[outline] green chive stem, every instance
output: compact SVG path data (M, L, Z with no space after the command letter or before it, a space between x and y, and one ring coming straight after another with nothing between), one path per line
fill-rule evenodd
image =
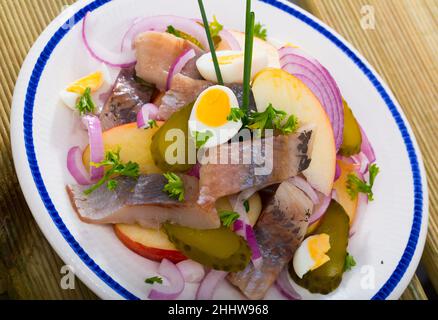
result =
M198 0L199 7L201 12L202 18L208 41L213 61L216 74L219 86L220 85L224 85L224 83L220 69L218 60L213 40L211 36L208 19L207 18L203 2L202 0Z
M255 13L250 11L251 7L251 0L247 0L247 13L249 10L249 14L247 16L246 26L245 45L245 51L244 72L243 95L243 109L245 113L248 113L250 100L250 86L252 66L253 47L254 37Z

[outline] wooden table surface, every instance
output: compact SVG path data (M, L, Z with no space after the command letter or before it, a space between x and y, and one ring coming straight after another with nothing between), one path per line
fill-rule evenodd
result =
M388 83L401 105L414 131L423 154L428 177L430 200L430 212L429 231L422 263L436 289L438 289L438 195L435 191L438 187L438 165L435 159L438 142L438 0L299 0L300 4L336 30L357 48L371 63ZM0 299L96 299L95 295L84 285L76 280L76 290L64 290L60 288L61 268L64 264L50 246L38 228L25 202L14 171L11 151L9 118L14 85L22 63L32 44L48 23L60 13L65 5L71 4L75 0L0 0ZM401 299L428 299L416 275ZM375 11L375 29L363 29L361 23L362 14L371 9Z

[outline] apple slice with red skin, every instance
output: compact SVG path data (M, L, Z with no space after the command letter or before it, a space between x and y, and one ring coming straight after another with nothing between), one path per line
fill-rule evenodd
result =
M178 251L168 239L167 235L162 230L158 230L143 228L137 225L132 225L118 224L114 226L115 232L120 241L128 248L142 257L159 262L164 259L167 259L174 263L177 263L187 259L182 253Z

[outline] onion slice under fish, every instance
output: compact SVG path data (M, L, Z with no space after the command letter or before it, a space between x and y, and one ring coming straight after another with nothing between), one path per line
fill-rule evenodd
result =
M309 226L320 220L322 218L330 204L331 201L336 195L335 191L333 190L331 195L329 196L324 196L322 200L320 202L314 209L313 213L312 214L309 218Z
M191 36L200 42L204 49L204 50L208 50L209 46L204 27L192 19L170 15L161 15L159 16L146 17L135 21L126 33L123 38L121 46L121 52L127 52L132 51L135 38L141 33L151 31L165 32L169 26L173 26L174 28Z
M85 46L91 56L100 62L104 63L112 67L126 68L132 66L136 63L135 54L133 50L123 53L117 52L117 53L109 51L109 50L103 47L96 41L91 41L91 34L90 30L93 28L90 25L90 12L88 12L83 19L82 26L82 39Z
M298 176L290 178L290 180L295 186L301 190L310 198L314 205L318 204L320 200L319 199L318 195L314 189L312 187L304 178Z
M219 35L222 40L226 42L232 51L241 51L242 49L239 43L236 39L228 30L224 29L219 33Z
M276 286L279 290L281 294L285 297L290 300L301 300L302 298L296 291L290 282L287 268L284 268L279 275L276 281Z
M315 59L298 48L284 47L279 50L281 65L282 69L298 78L306 84L319 100L328 115L332 125L337 150L339 150L343 140L344 116L344 111L342 98L340 90L335 80L324 66Z
M255 267L258 268L260 267L263 260L259 246L258 246L254 231L250 224L244 204L244 202L260 189L260 187L256 188L251 188L246 190L242 192L237 196L233 196L229 198L235 212L239 214L239 218L234 222L233 229L236 233L246 239L252 253L251 260Z
M180 55L180 56L176 58L169 71L166 84L166 91L170 89L172 81L174 76L182 71L185 65L192 59L196 57L196 54L194 49L189 49L185 51Z
M90 181L89 175L85 168L83 164L82 157L82 150L77 146L70 148L67 157L67 167L70 173L74 178L79 185L88 185L92 184L91 179Z
M149 299L156 300L173 300L177 298L183 291L185 286L184 278L177 266L168 260L163 258L157 272L169 282L166 284L154 283L152 288L148 296Z
M228 273L224 271L222 271L211 269L201 283L197 291L196 295L196 299L199 300L212 300L215 291L220 281L221 281L226 277Z
M185 281L189 283L197 283L201 282L205 275L205 271L203 266L197 262L196 262L192 260L188 259L177 263L177 267L181 273Z
M88 131L89 142L90 148L90 162L98 163L104 160L104 147L102 131L100 120L96 116L92 115L87 115L82 118L82 120ZM103 177L104 171L104 167L96 168L90 164L90 177L92 181L97 180Z
M146 129L150 127L150 124L147 122L150 120L157 120L158 112L158 107L151 103L150 103L143 105L143 106L139 111L137 114L137 127L142 129Z

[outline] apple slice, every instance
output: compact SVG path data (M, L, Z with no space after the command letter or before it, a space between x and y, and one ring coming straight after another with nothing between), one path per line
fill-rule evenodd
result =
M252 88L259 113L265 111L269 104L272 104L274 108L285 111L290 115L295 115L298 119L301 127L308 124L314 126L314 137L313 148L311 156L311 163L308 169L303 172L309 183L316 189L326 195L330 194L332 190L336 166L336 149L333 131L330 121L325 111L318 100L308 87L299 79L280 69L268 68L258 73L253 82Z
M169 240L167 235L161 230L143 228L137 225L116 224L114 227L115 232L120 241L131 250L145 258L156 261L160 261L163 259L167 259L175 263L188 259L183 254L179 252Z
M335 182L333 187L336 191L337 195L337 199L344 209L348 215L350 219L350 227L355 220L358 204L358 197L352 200L347 191L347 183L348 175L356 171L358 165L348 163L339 159L337 162L341 170L341 174L339 178Z
M155 165L150 149L153 136L158 129L159 128L139 129L136 123L125 124L111 129L103 133L103 137L105 152L110 151L116 151L120 147L120 153L121 161L126 163L126 162L131 161L139 164L140 168L140 173L144 174L161 173L163 172ZM88 145L83 154L83 162L87 170L89 170L90 154L90 149ZM157 122L158 128L163 122Z
M254 42L253 52L266 52L268 59L268 66L275 68L280 68L280 59L278 51L273 45L259 38L255 37ZM245 45L245 33L238 31L230 30L230 32L234 37L237 41L241 47L243 52ZM227 50L231 50L227 43L223 41L219 43L219 44L216 50L218 51Z

